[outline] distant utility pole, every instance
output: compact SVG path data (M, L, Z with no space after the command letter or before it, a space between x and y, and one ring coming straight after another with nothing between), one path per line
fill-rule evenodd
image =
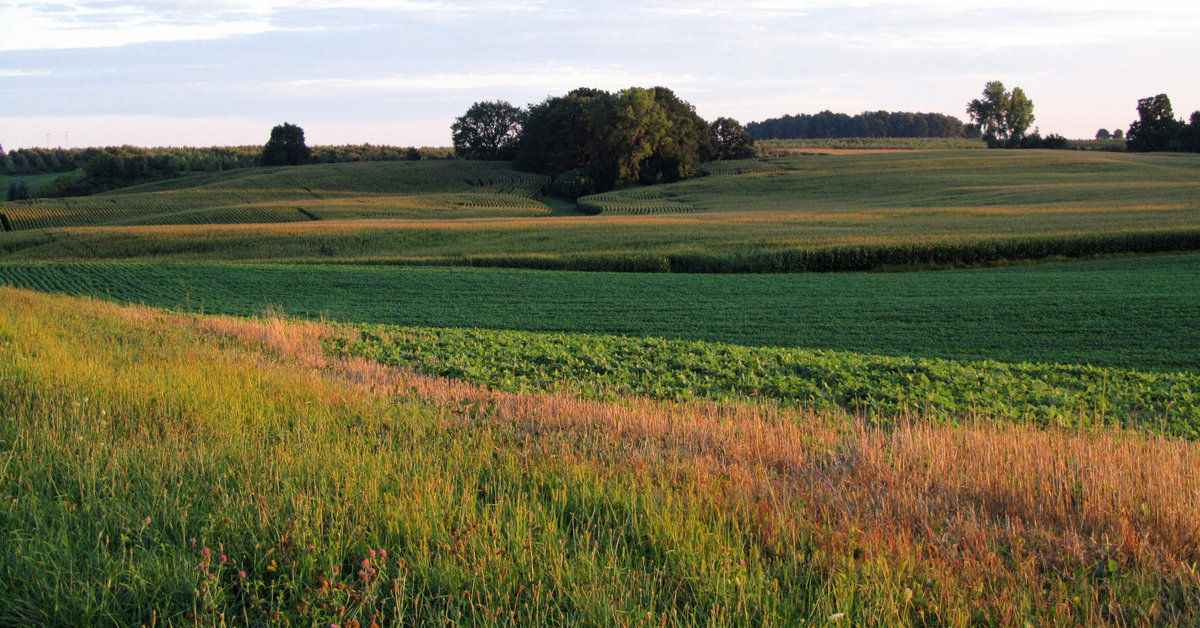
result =
M69 133L68 131L64 131L64 147L65 149L69 149Z
M46 149L49 150L50 148L50 138L52 134L50 132L46 132L48 133L45 133L46 141Z

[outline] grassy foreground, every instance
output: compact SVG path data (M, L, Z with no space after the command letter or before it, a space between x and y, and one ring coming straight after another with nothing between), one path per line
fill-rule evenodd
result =
M58 264L0 264L0 284L210 313L252 315L273 307L290 315L341 321L429 327L458 327L649 336L753 346L800 347L892 356L1091 365L1157 371L1200 371L1200 307L1200 254L1181 254L1009 268L929 273L755 275L701 275L582 273L515 270L372 267L355 266L102 263Z
M884 431L842 414L771 410L765 406L662 403L633 398L615 404L547 394L514 395L323 354L321 325L281 321L199 318L3 288L0 292L0 556L0 623L7 625L156 624L366 625L378 623L502 625L898 625L1195 623L1200 617L1196 538L1200 530L1200 445L1104 430L1062 431L990 424L984 416L957 428L914 421Z

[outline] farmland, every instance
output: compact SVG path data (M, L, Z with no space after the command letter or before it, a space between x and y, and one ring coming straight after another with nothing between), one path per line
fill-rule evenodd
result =
M84 198L0 203L13 230L0 234L0 531L0 625L772 625L1192 625L1200 621L1200 479L1200 187L1200 160L1193 156L1051 151L993 151L913 145L902 151L808 155L810 147L778 147L765 158L707 164L704 178L567 200L542 196L549 180L493 162L442 161L332 164L191 175Z
M88 197L57 199L40 199L6 204L3 210L13 231L84 225L149 225L261 223L372 218L519 216L549 215L549 208L534 199L546 183L545 178L516 172L499 163L441 162L377 162L307 166L296 171L283 169L256 169L225 174L188 176Z
M1192 280L1200 271L1200 255L1187 254L1070 264L933 273L746 275L685 275L582 273L492 269L458 269L299 265L45 263L0 265L0 283L199 312L254 315L271 308L296 316L324 317L347 322L652 336L756 346L795 347L966 360L1035 361L1160 370L1200 370L1197 353L1179 348L1200 344L1200 283Z
M581 199L580 209L599 215L567 216L528 196L535 183L497 172L464 173L431 181L388 176L388 168L411 167L415 164L349 164L312 167L313 183L291 179L296 174L248 174L198 187L97 196L87 202L112 205L160 194L241 198L245 208L264 204L286 217L299 218L298 207L322 219L288 223L154 226L95 226L9 232L0 237L0 250L7 260L95 260L354 261L620 271L781 272L815 270L868 270L880 267L936 268L998 264L1006 261L1200 248L1200 160L1186 156L1113 154L1069 151L975 151L929 152L793 157L723 166L723 173L670 185L639 188ZM515 206L477 199L471 206L457 194L502 195ZM12 221L24 205L0 204ZM437 180L454 181L455 191L435 187ZM345 181L346 190L321 181L327 177ZM299 186L328 190L323 200ZM406 205L380 196L403 194ZM484 181L464 188L463 177ZM458 166L433 163L448 173Z
M914 417L885 429L835 411L783 410L756 403L657 402L636 397L610 402L531 392L515 395L327 353L320 341L339 332L314 323L197 317L0 288L0 456L0 532L15 542L0 557L0 619L5 623L311 624L464 622L480 625L820 624L835 616L857 624L967 624L976 620L1059 624L1192 623L1200 612L1194 570L1198 450L1193 443L1096 427L1070 430L976 420L953 426Z

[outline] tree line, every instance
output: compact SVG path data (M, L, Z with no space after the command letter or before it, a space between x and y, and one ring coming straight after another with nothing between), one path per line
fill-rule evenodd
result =
M884 110L864 112L853 116L826 110L815 114L786 115L746 124L746 130L757 139L799 139L864 138L936 138L979 137L978 127L970 128L957 118L939 113L889 112Z
M632 87L615 92L589 88L579 88L561 96L552 96L523 110L504 101L477 102L450 127L456 154L467 159L512 160L516 169L548 175L552 178L551 193L562 197L572 198L637 184L669 183L698 175L701 163L714 160L747 158L754 156L753 138L735 119L723 117L708 123L695 112L695 108L664 87Z
M85 167L95 156L104 153L125 159L146 160L148 167L153 170L172 173L193 172L212 172L265 165L262 161L264 146L204 147L200 148L182 147L145 148L124 145L120 146L76 148L20 148L7 153L0 152L0 173L8 175L26 175L64 173ZM404 147L366 144L357 145L312 146L310 158L306 163L334 163L364 161L392 161L422 159L444 159L450 156L449 149Z
M214 172L267 165L335 163L365 161L390 161L450 158L450 149L403 147L366 144L304 147L304 161L278 161L278 155L268 150L268 146L209 147L204 148L178 147L145 148L132 146L98 147L63 149L22 148L6 153L0 152L0 172L12 176L63 173L61 177L43 185L36 192L36 196L79 196L194 173ZM22 182L20 189L9 187L9 201L30 197L29 187Z

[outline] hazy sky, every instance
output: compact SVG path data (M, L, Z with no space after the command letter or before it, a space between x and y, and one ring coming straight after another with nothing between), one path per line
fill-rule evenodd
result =
M1090 138L1098 128L1126 128L1136 116L1136 99L1167 92L1180 118L1200 108L1200 1L1153 2L989 0L713 1L703 0L578 2L495 0L163 0L92 0L64 3L0 0L0 145L12 148L51 145L225 145L265 143L272 125L287 121L304 127L309 144L449 145L449 124L475 101L503 99L522 106L583 86L613 89L667 85L708 120L726 114L744 122L826 109L852 114L875 109L940 112L966 119L965 106L991 79L1022 87L1035 104L1036 125L1043 132Z

